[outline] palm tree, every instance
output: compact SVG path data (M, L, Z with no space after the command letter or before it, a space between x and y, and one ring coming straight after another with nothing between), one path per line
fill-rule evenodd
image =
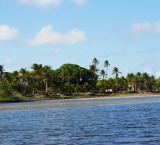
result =
M2 81L4 72L5 71L3 65L0 65L0 81Z
M112 71L112 74L114 74L116 79L117 77L118 79L118 74L121 73L122 75L122 72L119 72L118 68L116 67L114 67Z
M153 91L154 88L155 90L155 83L156 81L155 76L151 75L149 81L150 82L149 86L152 91Z
M19 71L19 75L22 83L26 82L26 78L27 70L23 68L22 67Z
M112 90L114 89L114 79L112 78L108 78L107 83L108 81L108 88Z
M70 92L69 86L70 86L72 82L72 78L74 77L73 71L74 69L73 65L69 64L63 64L65 65L61 66L60 71L59 75L60 73L60 78L62 81L63 85L67 84L68 88L68 92Z
M104 80L105 75L106 75L104 70L101 70L100 74Z
M42 74L43 78L42 78L45 84L46 92L47 94L48 92L48 82L51 80L52 76L52 69L51 68L53 67L45 65L42 69Z
M96 81L98 77L98 75L96 73L98 70L94 64L92 64L91 66L90 64L90 69L89 69L91 73L93 76L91 85L92 89L92 93L93 93L96 86Z
M137 72L136 74L138 81L138 90L141 90L142 80L142 76L140 72Z
M33 69L34 79L35 86L37 83L38 87L40 83L41 84L40 89L41 87L41 95L42 93L42 64L38 64L34 63L31 67Z
M138 76L136 75L134 75L134 76L133 80L134 78L135 90L137 91L138 90L139 80Z
M96 59L98 58L94 58L92 63L95 67L96 70L98 63L99 65L99 60Z
M117 91L117 82L118 74L121 73L122 75L121 71L120 73L117 67L114 67L112 71L112 75L113 73L115 75L116 85L116 93Z
M92 73L94 77L93 78L93 79L95 82L98 77L96 73L99 71L96 67L95 69L95 67L92 63L92 65L90 65L90 69L89 69L91 73Z
M15 83L20 83L20 79L19 72L18 71L15 71L12 73L14 80Z
M81 68L80 71L80 80L81 82L86 74L86 70L83 68Z
M139 77L141 77L141 73L139 72L138 72L135 74Z
M82 86L84 90L84 94L85 94L89 86L89 85L86 81Z
M129 83L133 83L134 74L132 73L128 73L126 77L126 78L128 82Z
M146 92L148 91L148 82L150 77L149 74L147 74L146 72L142 74L142 77L144 81Z
M98 71L93 64L89 66L90 68L89 69L93 72L95 72L96 69L96 73Z
M24 86L24 83L27 83L26 77L27 73L27 70L23 68L22 67L19 71L19 75L21 87L21 93Z
M104 63L104 67L106 67L107 68L106 71L106 79L107 77L108 65L109 67L110 65L108 60L107 59Z
M126 91L128 87L128 84L126 79L123 75L120 79L120 90Z
M65 68L62 68L59 75L62 80L62 84L65 84L67 76L67 73Z
M97 66L99 64L99 60L98 60L95 58L94 58L92 63L94 67L94 70L95 74L94 81L96 78Z
M33 71L31 72L27 71L26 76L27 83L28 89L29 87L32 91L32 94L35 94L36 88L35 74L35 72Z
M4 79L3 77L3 82L8 86L12 85L13 81L13 78L12 73L8 72L5 72Z
M128 73L126 77L126 79L128 83L128 89L130 90L134 89L134 84L135 86L134 79L134 74L132 73Z
M81 68L79 67L75 68L73 70L73 76L72 74L73 77L76 81L76 86L79 85L80 75Z

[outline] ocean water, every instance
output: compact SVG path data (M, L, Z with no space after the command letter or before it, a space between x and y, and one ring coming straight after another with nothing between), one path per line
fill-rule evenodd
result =
M8 106L16 106L52 104L79 104L90 103L89 105L79 105L72 107L62 107L38 108L34 109L6 110L0 110L0 144L3 145L42 145L55 145L75 145L83 145L87 144L92 145L122 145L120 144L139 145L143 144L146 145L156 145L160 144L160 97L144 97L142 98L121 98L117 99L87 100L72 100L68 101L66 100L62 101L38 102L21 103L5 104L0 104L0 108ZM92 103L94 101L94 106ZM109 102L108 104L105 102Z

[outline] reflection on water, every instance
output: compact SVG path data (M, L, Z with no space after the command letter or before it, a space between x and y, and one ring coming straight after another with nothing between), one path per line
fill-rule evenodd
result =
M106 144L110 145L115 144L119 145L122 144L142 144L146 145L151 144L159 144L160 140L160 102L152 102L150 103L144 103L114 104L107 105L105 104L91 106L75 107L52 108L44 109L10 110L0 111L0 144L4 145L21 144L66 144L97 144ZM96 102L102 101L106 102L105 98L104 100L84 100L79 102L78 100L68 101L68 103L84 103L92 101ZM40 102L38 103L66 103L65 99L64 101ZM153 100L153 98L146 97L148 98L140 98L145 102L144 100ZM120 100L127 103L128 99L120 99ZM112 99L108 101L116 101ZM24 103L20 103L17 105L21 105ZM37 102L33 102L36 104Z

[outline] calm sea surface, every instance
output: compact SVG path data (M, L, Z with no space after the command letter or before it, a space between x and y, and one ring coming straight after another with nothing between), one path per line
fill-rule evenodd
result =
M31 144L45 145L55 144L66 145L78 144L85 145L85 144L90 145L119 145L123 144L136 145L142 144L147 145L156 145L160 144L160 96L155 97L127 98L91 100L70 100L52 101L36 102L22 103L0 104L1 109L6 107L29 106L53 105L62 104L68 104L68 106L54 107L45 108L37 107L36 109L30 108L31 109L9 110L4 110L6 109L0 111L0 145L33 145ZM69 104L75 104L75 107L69 107Z

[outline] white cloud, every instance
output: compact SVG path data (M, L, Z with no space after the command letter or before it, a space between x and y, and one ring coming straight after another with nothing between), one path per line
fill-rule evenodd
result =
M42 8L48 7L49 6L58 7L61 3L63 0L16 0L21 4L23 5L36 6ZM78 5L82 5L86 4L88 0L69 0ZM67 0L64 0L65 1Z
M23 5L27 5L36 6L43 8L49 6L54 6L55 7L59 6L62 0L18 0L19 3Z
M87 39L87 37L86 37L84 32L79 30L74 29L70 31L65 34L62 34L58 32L54 31L53 30L52 26L48 25L50 26L45 26L41 29L39 33L34 36L35 37L27 41L27 44L30 45L36 45L47 44L45 43L50 44L74 44L82 41L86 41Z
M76 4L78 5L82 5L86 4L88 0L70 0L72 1Z
M149 74L150 76L152 73L153 72L149 69L147 68L143 71Z
M160 71L156 72L156 78L159 78L160 76Z
M143 33L147 33L145 32L155 34L160 33L160 21L155 22L154 24L150 24L149 22L138 23L132 24L130 29L131 31L131 32L139 34Z
M125 30L124 34L125 33L130 36L136 39L139 39L141 35L148 34L152 35L159 34L160 34L160 21L158 21L152 24L148 22L136 23L132 24L127 32Z
M58 55L60 52L61 48L59 47L55 48L54 50L47 53L46 52L45 56L51 56ZM45 54L43 54L41 54L43 55Z
M5 65L7 65L8 66L13 64L12 60L10 59L6 59L5 61Z
M11 28L7 25L0 25L0 40L11 40L16 37L18 36L18 29L14 28Z
M61 49L62 48L58 47L51 53L49 54L53 55L57 55L60 51Z
M10 69L8 69L4 72L12 72L12 70Z
M122 73L125 78L129 72L129 70L126 70Z

